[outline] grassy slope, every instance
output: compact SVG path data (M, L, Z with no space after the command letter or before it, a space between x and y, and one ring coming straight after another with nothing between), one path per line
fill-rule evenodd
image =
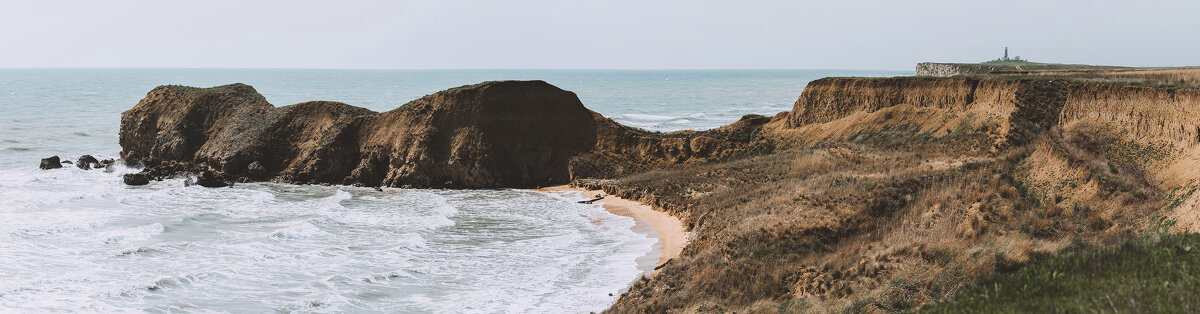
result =
M1095 83L1151 87L1169 89L1193 89L1200 88L1200 67L1135 67L1101 66L1070 64L1061 64L1007 61L1007 62L959 63L943 63L957 67L967 76L979 79L1020 80L1038 79L1061 80L1084 83Z
M953 121L958 113L907 106L847 117L857 127L837 130L844 136L793 147L778 146L774 154L682 168L656 170L618 179L578 182L614 194L646 201L679 216L695 235L683 254L654 277L637 281L609 312L887 312L906 311L972 291L971 283L1020 270L1043 275L1035 268L1021 270L1028 263L1047 263L1047 256L1068 252L1057 273L1051 268L1051 280L1063 280L1064 269L1079 270L1083 265L1096 267L1078 275L1076 285L1083 294L1100 288L1084 285L1087 279L1148 261L1132 259L1165 246L1118 245L1117 258L1103 257L1105 251L1072 243L1119 243L1144 228L1153 215L1171 203L1170 197L1142 177L1147 160L1127 161L1091 141L1110 142L1086 128L1055 129L1039 136L986 150L994 141L992 118L982 115L961 118L977 121L945 134L922 131L920 124ZM1091 284L1159 296L1189 298L1193 295L1163 294L1150 288L1159 278L1132 273L1133 278L1149 278L1130 286L1124 276ZM1187 274L1190 268L1172 273L1169 267L1145 269L1166 276ZM1007 294L1009 288L1028 286L998 282L990 288ZM989 305L971 304L964 309L987 310ZM1133 295L1131 306L1145 306L1138 295ZM1101 308L1088 304L1063 310ZM1156 262L1178 263L1153 254ZM1030 292L1048 298L1056 296L1042 291ZM1037 289L1063 289L1039 283ZM1175 237L1158 242L1171 247ZM1160 301L1186 307L1190 303ZM1167 288L1184 283L1169 281ZM1096 263L1098 257L1113 263ZM1024 99L1034 105L1044 101Z
M1014 272L1001 274L981 283L971 285L947 301L923 308L921 312L940 313L957 313L982 311L1012 313L1039 312L1114 312L1193 313L1200 311L1200 278L1194 275L1200 268L1200 234L1156 234L1149 236L1126 240L1112 248L1100 248L1081 245L1055 256L1041 258Z

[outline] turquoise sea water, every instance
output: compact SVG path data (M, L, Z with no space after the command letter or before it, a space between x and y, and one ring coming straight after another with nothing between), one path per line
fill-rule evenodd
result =
M37 169L38 159L56 154L70 161L85 153L102 158L117 157L120 114L157 85L173 84L205 87L239 82L252 85L277 107L310 100L339 101L381 112L443 89L490 80L542 80L576 93L587 107L624 124L659 131L714 128L750 113L769 115L790 109L808 81L827 76L892 76L912 73L872 71L625 71L465 70L439 71L215 69L0 69L0 261L0 308L24 312L64 311L301 312L584 312L604 310L629 283L647 270L634 260L652 252L657 239L630 231L633 220L607 213L597 206L573 204L580 195L516 190L453 191L351 188L260 183L217 189L184 186L182 178L139 187L122 186L119 174L138 170L121 168L109 173L68 168L45 171Z

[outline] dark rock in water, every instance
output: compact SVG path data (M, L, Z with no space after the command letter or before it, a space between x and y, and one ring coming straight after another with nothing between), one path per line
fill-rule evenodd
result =
M255 161L248 165L247 170L248 174L254 177L259 177L263 176L266 172L265 168L259 161Z
M225 180L218 175L211 171L204 171L199 174L196 181L196 184L206 187L223 187L231 185Z
M91 170L95 166L99 166L99 161L91 155L82 155L76 162L76 166L80 169L87 170Z
M64 164L73 164L73 162L68 160L62 160L61 163Z
M124 174L123 179L124 183L128 185L146 185L149 183L150 179L149 175L144 173L127 173L129 174Z
M102 167L113 164L115 163L115 160L110 158L108 159L101 160L97 163Z
M56 156L41 159L39 168L45 170L51 169L62 168L61 162L60 161L60 157Z

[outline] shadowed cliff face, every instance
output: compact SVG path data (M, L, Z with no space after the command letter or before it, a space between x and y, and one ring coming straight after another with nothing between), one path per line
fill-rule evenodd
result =
M287 182L459 188L530 187L568 183L573 176L612 177L655 167L687 165L738 155L754 133L767 119L752 116L733 126L705 132L688 131L665 134L624 127L585 108L574 94L540 81L502 81L453 88L418 99L392 111L378 113L337 102L316 101L275 108L250 86L237 84L208 88L165 86L154 89L140 103L123 114L121 132L122 158L144 161L156 174L212 170L226 177L244 181L273 180Z
M336 102L315 101L275 108L249 86L236 84L205 89L164 85L150 92L144 100L123 114L121 140L125 159L145 159L148 164L177 163L188 169L214 169L228 176L256 180L275 178L284 182L436 187L525 187L569 182L568 158L590 148L595 138L592 112L583 107L574 94L539 81L525 82L490 82L438 92L382 114ZM260 164L262 171L251 171Z

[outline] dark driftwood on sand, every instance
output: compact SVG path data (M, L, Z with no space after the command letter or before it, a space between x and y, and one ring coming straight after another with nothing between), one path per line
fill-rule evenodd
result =
M578 201L578 203L583 204L592 204L596 201L601 200L606 196L602 195L598 195L593 198L593 199L581 201Z

